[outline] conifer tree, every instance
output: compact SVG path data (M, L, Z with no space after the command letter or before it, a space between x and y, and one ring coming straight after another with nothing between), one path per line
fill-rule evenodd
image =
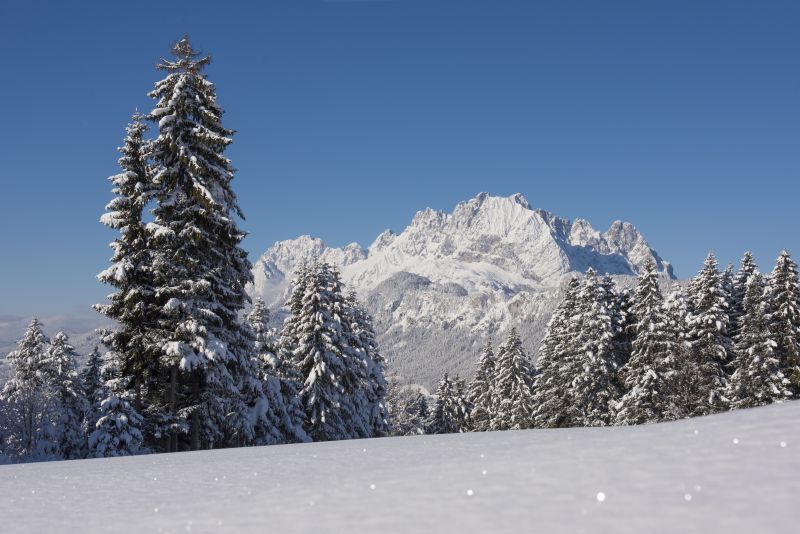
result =
M244 218L231 185L235 170L223 152L230 145L233 132L223 126L215 87L202 72L211 60L198 54L185 36L171 49L175 60L164 60L157 66L168 73L149 95L158 101L148 118L158 125L158 137L151 143L150 156L154 168L152 180L157 186L154 221L148 225L148 236L154 250L153 273L160 310L158 317L162 355L159 362L167 379L165 410L172 430L167 450L192 449L251 444L256 440L256 407L264 402L262 386L252 359L252 335L238 317L248 301L244 286L252 280L247 254L240 245L245 235L238 227L235 217Z
M349 324L352 335L351 345L356 358L360 358L365 369L365 383L361 387L365 389L366 403L364 410L369 437L379 437L389 435L389 425L385 402L387 385L384 374L385 360L379 349L374 329L372 318L357 298L355 292L351 290L347 295L346 302L349 312Z
M45 387L54 404L54 415L52 440L55 444L58 457L65 459L79 459L86 455L86 436L84 424L84 416L90 409L85 397L76 364L76 354L65 332L58 332L52 339L47 351L44 372Z
M623 322L619 314L618 299L613 290L613 283L608 279L598 279L596 273L590 268L585 276L578 298L583 303L582 312L579 317L579 332L574 342L578 349L575 357L577 374L573 378L571 385L571 397L577 416L577 423L581 426L605 426L613 423L613 409L620 396L617 379L620 363L624 358L619 343Z
M780 364L783 375L789 380L789 388L794 398L800 398L800 283L798 279L797 265L787 251L782 251L770 276L766 296L769 308L767 319L769 323L772 337L776 344L775 352Z
M490 422L491 430L513 430L531 428L533 424L534 409L533 384L533 372L532 365L522 346L521 340L515 328L512 328L505 343L498 349L495 374L496 378L496 386L495 391L497 408Z
M302 310L302 302L311 272L310 266L303 261L295 270L291 283L291 292L288 300L286 303L289 313L285 320L281 331L279 345L279 354L283 361L296 361L294 351L299 343L297 331L297 322Z
M305 412L306 433L315 441L341 440L368 436L369 432L363 411L367 403L366 393L363 388L366 374L361 358L353 353L347 306L338 273L327 263L316 264L307 278L299 316L294 319L298 344L294 352L299 362L299 367L303 380L300 399Z
M477 364L474 376L469 386L468 393L468 398L471 408L470 418L473 431L487 431L491 429L491 421L494 416L494 406L495 372L496 374L494 353L491 340L487 340L482 351Z
M95 346L92 351L81 374L81 381L83 388L83 393L87 403L87 407L85 415L85 421L86 435L88 436L94 431L97 421L100 416L99 412L101 402L106 396L105 384L102 378L102 370L103 360L98 346Z
M7 355L6 360L12 366L14 373L4 386L1 397L6 412L3 421L4 425L5 453L9 457L19 459L51 459L57 454L56 445L52 440L53 430L52 418L57 414L57 409L46 389L47 339L37 318L33 318L17 345L17 349Z
M662 405L665 409L663 420L674 420L688 417L698 395L695 365L692 357L688 323L691 305L685 290L680 286L676 286L667 296L664 301L664 311L666 322L664 326L664 339L671 339L675 341L674 355L666 366L667 370L663 377L665 384L664 392L665 398Z
M752 253L747 250L740 261L740 267L733 279L729 306L730 326L731 337L735 339L738 333L740 319L744 314L744 300L748 282L752 276L758 272Z
M108 351L102 358L101 375L103 384L103 395L97 407L97 421L88 437L89 456L94 458L128 456L149 452L144 442L145 438L143 430L147 427L147 423L131 402L137 393L129 388L129 378L123 370L123 362L114 351Z
M706 259L703 268L690 284L691 310L687 318L692 370L688 375L693 384L694 398L689 400L688 415L704 415L723 410L727 407L724 395L727 387L726 367L730 362L732 351L732 342L728 334L729 324L727 294L723 284L723 277L719 272L714 254L710 253Z
M265 403L260 407L262 423L257 440L259 444L306 442L308 438L303 430L303 415L297 394L296 383L289 388L283 384L288 378L282 378L280 373L281 363L277 355L278 344L274 330L269 327L269 311L261 298L257 298L246 319L255 336L255 356L264 390Z
M578 373L575 367L575 355L577 351L574 345L578 330L577 316L580 309L579 293L582 281L573 277L567 285L564 296L551 318L536 361L535 385L533 393L534 419L536 428L558 428L576 425L574 407L570 399L572 378Z
M731 306L734 290L734 276L733 266L730 262L722 273L721 272L720 278L722 290L727 304L727 309L729 317L733 306ZM729 334L730 332L730 323L729 325Z
M466 409L463 399L459 394L457 380L451 380L445 372L437 387L436 398L428 426L428 433L433 434L439 434L458 433L463 431L466 425L467 416Z
M747 283L745 296L743 302L744 315L741 316L739 333L736 340L736 370L730 380L728 396L733 408L743 408L779 402L793 398L789 387L789 381L783 374L776 352L777 343L773 340L767 317L767 303L764 299L764 282L761 274L753 273Z
M472 406L468 398L467 388L465 379L459 375L457 375L453 380L456 398L459 405L459 409L460 417L458 426L459 432L463 432L463 433L472 431L473 424L471 418Z
M98 346L94 346L92 351L88 358L84 368L81 373L81 381L83 385L84 397L91 403L99 401L98 394L102 392L104 385L101 372L102 368L102 356Z
M99 411L100 415L95 429L89 437L90 456L95 458L129 456L145 452L142 448L143 436L140 429L144 423L142 418L129 402L112 392L102 400Z
M136 112L126 130L127 134L123 146L118 149L121 154L119 164L122 172L109 178L113 185L114 198L106 207L106 211L101 218L101 223L119 232L119 236L110 245L113 250L110 267L97 276L100 281L115 287L116 292L108 297L108 303L95 305L96 309L108 317L117 321L119 327L114 331L104 333L103 341L115 354L129 383L125 386L132 391L138 391L145 386L153 371L153 362L160 350L152 341L149 334L153 327L154 293L151 269L151 256L150 245L143 220L143 210L154 194L154 186L150 179L147 158L147 142L143 139L148 127L142 122L143 117Z
M396 375L390 375L387 386L387 395L386 400L387 412L390 422L390 433L394 436L418 435L425 434L429 416L427 400L424 394L416 388L401 385Z
M300 391L303 385L304 378L300 370L300 360L295 352L299 345L299 337L297 327L297 322L301 316L303 299L308 282L311 275L310 267L305 263L301 263L295 271L291 286L292 290L286 305L289 309L289 313L284 322L279 338L276 353L276 375L280 378L284 399L297 399L298 412L296 416L305 421L305 411L299 401Z
M654 261L648 261L639 275L635 296L632 303L632 312L636 318L631 358L622 369L622 373L626 392L618 404L615 416L616 424L631 425L657 422L668 418L675 411L671 404L673 400L669 390L667 375L673 371L679 348L678 341L669 327L658 282L658 275Z

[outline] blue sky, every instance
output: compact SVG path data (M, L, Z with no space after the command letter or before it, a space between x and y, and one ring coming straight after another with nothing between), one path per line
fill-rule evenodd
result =
M725 263L751 248L765 271L783 246L800 255L798 212L800 172L800 2L675 1L598 2L507 0L294 0L249 2L160 1L156 2L6 2L0 20L1 98L3 109L0 215L0 314L56 314L96 302L109 291L93 279L107 264L111 233L96 222L110 196L107 176L114 173L125 122L134 108L152 109L147 93L161 76L153 67L174 40L187 31L196 45L214 55L208 75L217 85L226 125L238 131L229 154L239 171L235 186L248 219L242 225L250 234L245 244L253 259L273 242L309 232L337 246L355 240L367 246L383 228L402 229L419 208L447 209L483 190L503 196L521 191L532 204L569 218L582 217L603 230L616 218L632 221L682 277L694 273L712 247Z

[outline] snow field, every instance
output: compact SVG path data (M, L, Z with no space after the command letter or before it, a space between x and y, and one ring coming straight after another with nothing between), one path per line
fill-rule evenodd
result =
M726 533L793 532L800 520L800 402L795 402L689 420L638 427L517 431L376 439L7 466L0 467L0 510L5 532L314 532L450 532L637 533L681 532Z

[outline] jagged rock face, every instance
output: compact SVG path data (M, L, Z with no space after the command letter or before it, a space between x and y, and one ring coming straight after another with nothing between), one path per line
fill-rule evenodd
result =
M469 201L459 203L451 214L427 209L417 213L409 226L399 234L386 230L365 250L355 243L342 248L327 247L321 240L307 236L274 244L255 264L252 293L262 297L281 319L280 309L288 296L290 275L300 262L317 258L340 266L345 282L355 287L375 318L381 344L393 367L405 380L431 387L443 371L469 373L485 335L499 336L513 324L520 328L528 350L535 350L565 277L591 267L599 272L625 276L636 275L647 260L653 259L666 277L673 278L671 266L656 254L632 224L616 221L606 233L597 232L585 220L568 221L542 210L533 210L523 196L495 197L482 193Z

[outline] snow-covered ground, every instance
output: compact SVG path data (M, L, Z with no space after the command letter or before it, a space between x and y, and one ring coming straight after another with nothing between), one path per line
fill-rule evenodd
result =
M542 430L382 439L299 445L0 467L0 530L4 532L359 532L382 533L398 532L687 533L795 533L800 523L800 401L680 422L629 428Z

